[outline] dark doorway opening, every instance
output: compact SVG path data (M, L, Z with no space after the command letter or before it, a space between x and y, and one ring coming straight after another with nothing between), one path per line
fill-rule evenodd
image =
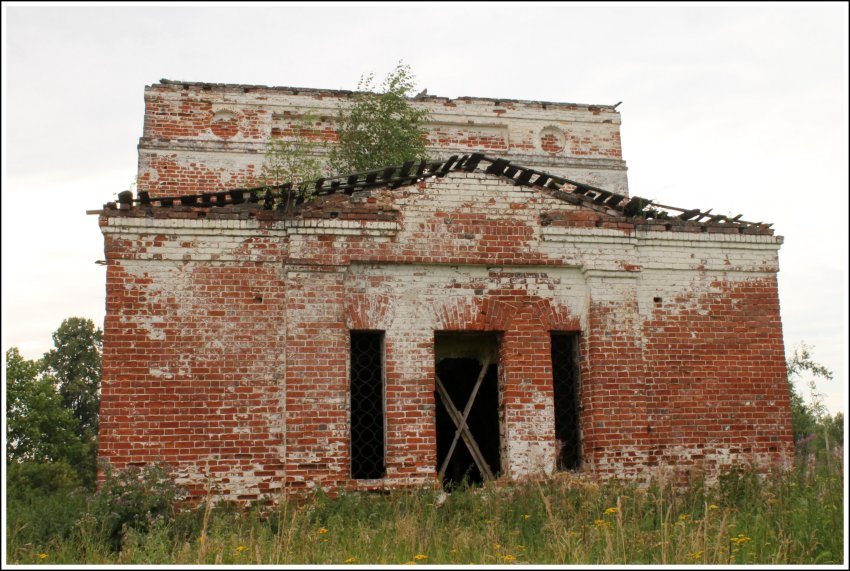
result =
M480 483L489 478L498 476L500 465L499 397L498 366L498 335L494 333L478 334L445 333L435 335L435 344L437 387L436 394L437 470L442 472L442 484L449 489L465 481L472 484ZM466 422L462 423L462 416L468 407ZM465 426L467 430L458 430L459 425Z
M553 378L555 418L555 434L559 446L558 463L558 470L574 470L580 468L581 454L579 416L579 364L578 333L551 333L551 347Z

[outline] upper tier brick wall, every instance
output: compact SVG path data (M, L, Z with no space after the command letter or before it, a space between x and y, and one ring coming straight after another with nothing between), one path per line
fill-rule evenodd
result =
M292 137L294 121L308 111L321 119L312 136L331 145L336 141L335 120L339 106L348 106L352 93L348 91L238 85L172 82L164 81L146 87L144 132L139 144L138 189L156 196L213 192L250 184L255 181L264 160L265 142L270 138ZM453 99L435 96L412 99L414 106L427 109L431 118L428 128L429 151L437 159L476 151L501 156L518 163L626 195L628 187L620 140L620 114L611 106L462 97Z

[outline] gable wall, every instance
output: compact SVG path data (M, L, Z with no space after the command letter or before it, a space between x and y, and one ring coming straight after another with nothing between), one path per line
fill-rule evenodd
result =
M549 331L581 331L582 454L586 470L619 475L640 474L663 462L713 469L739 459L763 462L786 458L792 449L788 398L775 276L780 238L771 236L650 231L589 225L583 211L534 189L516 186L484 174L456 172L412 186L329 197L308 207L300 219L198 218L190 209L115 212L101 216L108 263L100 456L119 467L160 457L179 465L183 479L201 490L212 475L224 496L248 499L274 490L282 480L290 487L404 485L434 481L436 463L433 332L464 330L500 332L502 472L514 478L553 470L556 456ZM387 479L379 484L349 480L348 401L349 330L374 329L386 331ZM541 225L553 212L561 214L558 225Z
M298 118L308 111L320 119L311 135L316 140L331 146L337 139L335 128L338 107L349 104L350 92L339 91L189 83L185 84L160 83L146 87L144 132L139 144L138 190L150 192L151 196L171 196L219 191L259 183L256 178L264 161L265 142L270 139L292 139ZM451 99L429 96L415 100L414 105L428 110L431 116L428 132L429 149L435 159L477 152L504 157L521 164L628 196L625 163L622 159L619 112L608 106L466 98ZM327 146L317 151L322 159L326 156Z

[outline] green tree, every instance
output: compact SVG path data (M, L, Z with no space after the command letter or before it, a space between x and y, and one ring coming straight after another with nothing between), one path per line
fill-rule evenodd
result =
M13 347L6 351L6 368L7 464L28 462L49 463L64 461L78 462L83 455L85 446L78 434L78 422L70 411L63 406L62 399L55 389L54 379L42 373L42 362L24 359L17 348Z
M63 406L68 409L79 422L78 434L87 441L96 438L98 430L100 391L102 342L102 331L94 326L93 320L76 317L72 317L64 320L58 329L52 335L54 346L43 358L45 372L55 378Z
M409 160L427 159L425 122L429 119L427 111L414 106L408 98L414 94L415 79L408 66L400 61L395 70L386 77L379 92L375 91L373 73L362 77L352 98L352 104L339 110L337 130L339 138L337 145L331 148L329 155L329 165L336 174L365 171L393 165L399 165Z
M314 136L316 132L315 125L317 118L311 113L306 113L293 122L293 134L291 139L267 139L265 157L260 176L263 184L268 186L289 183L293 186L280 198L288 209L295 194L310 199L310 190L303 183L321 178L322 174L321 161L318 157L318 150L321 145Z
M92 486L96 478L96 471L101 369L102 331L89 319L72 317L65 320L53 334L54 348L37 361L24 360L17 348L11 348L6 355L7 379L7 462L26 463L64 463L72 467L82 483Z
M843 416L840 412L834 416L829 415L823 401L823 395L816 390L816 379L833 380L833 374L831 370L815 361L812 355L812 348L802 342L793 352L791 358L786 361L787 368L794 439L802 452L816 452L827 447L843 443ZM804 378L810 394L810 402L807 402L797 385Z
M827 416L823 422L825 432L828 436L831 445L843 445L844 435L844 420L842 412L838 412L833 416Z

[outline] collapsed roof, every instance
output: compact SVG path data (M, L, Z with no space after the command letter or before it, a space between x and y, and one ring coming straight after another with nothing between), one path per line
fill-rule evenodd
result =
M336 194L351 195L358 191L379 188L397 189L433 177L442 177L454 171L481 172L512 181L514 185L543 189L553 196L568 203L597 211L609 217L640 225L650 224L653 228L671 230L697 227L701 231L772 235L771 223L743 221L741 215L730 217L696 209L686 209L662 204L637 196L630 197L556 175L512 163L506 159L486 156L479 152L439 161L409 161L399 166L393 166L357 173L322 178L296 185L289 183L179 196L152 197L142 190L135 199L130 191L119 192L117 204L113 202L104 205L105 210L126 210L136 204L144 208L158 207L162 208L189 207L202 209L238 205L255 205L258 209L290 212L312 198Z

